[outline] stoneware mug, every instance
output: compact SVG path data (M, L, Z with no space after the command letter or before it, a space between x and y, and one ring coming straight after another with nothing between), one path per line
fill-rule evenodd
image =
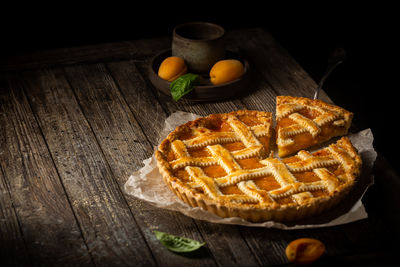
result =
M211 68L217 61L222 59L225 55L225 47L223 38L225 33L224 28L216 24L204 22L190 22L182 24L176 26L173 31L172 48L172 55L180 57L184 59L188 67L189 71L201 74L208 74Z

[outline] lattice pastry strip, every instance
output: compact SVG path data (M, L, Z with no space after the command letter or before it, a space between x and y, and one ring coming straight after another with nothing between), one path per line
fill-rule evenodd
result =
M318 135L321 131L321 129L317 123L310 119L298 113L294 113L290 115L289 118L298 123L296 125L308 132L314 137ZM289 134L285 134L286 130L286 128L281 128L280 130L282 131L284 136L290 136ZM294 128L289 126L288 128L290 129ZM296 131L299 132L301 131Z
M206 176L202 169L196 167L192 167L188 166L184 168L189 174L194 183L191 184L195 188L201 187L207 196L213 199L221 199L239 203L255 203L259 201L259 199L257 199L252 196L246 195L247 194L241 195L223 195L214 179L210 177Z
M225 195L223 199L238 202L246 202L253 203L258 201L263 203L268 202L272 202L280 198L292 196L292 199L299 204L312 197L312 191L319 190L326 190L332 194L340 184L340 180L333 174L324 167L340 164L351 155L342 149L340 154L317 157L306 151L300 151L297 156L302 160L295 162L286 164L276 158L270 158L259 161L266 167L249 170L243 170L226 149L219 145L216 145L208 147L220 166L227 172L228 176L215 179L207 177L201 169L196 167L185 167L192 179L196 180L196 185L202 187L204 192L213 199L220 198L222 194L219 188L236 184L238 187L246 196L238 195ZM252 178L266 176L271 174L281 187L270 191L266 191L257 187ZM298 181L293 173L306 171L312 171L322 180L314 182L304 183ZM337 145L332 145L336 150L339 149Z
M260 120L265 123L250 127L246 125L239 120L234 116L229 116L227 121L230 126L236 131L232 132L209 132L208 130L196 131L192 133L196 136L191 139L183 141L187 148L195 148L204 147L208 145L219 144L241 141L247 146L256 145L260 145L260 144L256 137L269 136L271 129L271 124L264 120Z
M256 201L263 203L269 203L273 202L273 201L267 191L260 188L251 180L247 180L249 181L242 181L238 183L238 188L246 195L252 198Z
M176 169L191 165L192 166L208 166L215 165L218 163L214 157L191 157L186 148L183 142L179 140L177 140L172 143L171 147L174 152L178 155L178 159L173 161L170 163L172 168ZM262 154L262 149L263 149L262 145L258 145L260 146L255 146L231 152L231 156L236 159L244 159L252 157L256 157Z
M215 114L188 123L179 127L164 140L156 153L157 163L165 180L173 191L190 205L200 206L221 216L238 216L255 221L274 218L283 219L286 215L288 219L298 218L309 213L305 211L316 202L321 207L330 203L331 199L337 198L351 186L360 169L361 163L360 157L347 138L343 138L336 143L314 153L303 151L292 157L283 159L270 157L264 158L268 155L272 120L271 113L252 111L238 111L227 114ZM310 107L301 102L292 102L281 105L281 113L277 113L278 123L280 119L290 118L294 123L278 128L277 135L278 147L291 139L296 142L297 135L307 134L318 138L321 132L327 133L324 127L336 124L341 125L346 116L333 109L326 109L322 106ZM296 212L283 213L295 207ZM309 117L307 112L311 112L313 116Z
M277 125L277 139L278 153L280 157L284 157L298 151L324 142L336 136L341 136L347 134L349 128L352 120L353 114L345 109L326 103L320 100L314 100L300 97L282 96L278 96L276 109Z
M256 137L267 136L270 134L270 126L265 118L261 119L262 124L251 127L246 125L234 116L229 116L227 121L234 131L235 132L211 132L205 128L193 130L194 138L187 140L176 140L172 142L171 147L178 159L175 161L171 162L171 167L175 169L190 165L199 166L205 166L214 165L218 162L212 157L207 157L197 158L191 157L186 148L198 148L205 147L210 148L210 145L215 144L220 144L240 141L245 145L244 149L239 150L232 152L232 156L237 159L242 159L265 155L266 151Z
M316 162L315 167L314 169L313 167L313 171L323 182L325 187L328 191L329 193L333 193L336 188L340 185L340 180L333 174L327 169L324 167L326 167L340 163L340 160L324 159L313 156L311 153L304 151L299 151L298 156L304 161L309 161Z

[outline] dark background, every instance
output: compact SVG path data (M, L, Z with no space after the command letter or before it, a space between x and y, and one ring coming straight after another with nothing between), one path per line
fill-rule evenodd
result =
M0 19L1 31L1 58L47 49L168 36L175 25L190 21L207 21L219 24L227 30L244 28L261 27L270 32L287 51L292 55L317 83L325 70L329 53L336 47L341 47L347 50L347 59L332 74L326 82L324 88L337 104L355 113L354 121L360 129L372 128L375 138L375 146L392 164L398 171L400 162L395 155L399 147L397 129L397 83L390 81L396 76L394 55L396 50L393 40L397 38L394 7L362 4L351 6L337 2L324 2L323 6L306 6L284 1L279 5L272 5L265 1L229 2L202 2L184 2L178 6L170 3L147 2L130 2L125 6L114 3L94 3L89 7L74 3L61 1L50 5L40 6L36 3L5 8Z

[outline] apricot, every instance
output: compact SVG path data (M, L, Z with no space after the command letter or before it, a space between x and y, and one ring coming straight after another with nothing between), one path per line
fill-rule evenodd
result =
M245 71L244 68L243 64L238 60L234 59L228 59L224 60L221 60L215 63L211 69L209 74L210 76L210 80L212 84L217 85L229 82L234 80L237 79L243 75Z
M179 57L173 56L165 58L163 61L160 65L158 72L158 76L165 80L172 82L173 81L187 72L187 67L183 59Z
M292 262L296 264L301 264L303 265L310 264L318 259L322 256L325 251L325 245L320 241L316 239L308 238L301 238L293 241L288 245L285 252L288 259Z

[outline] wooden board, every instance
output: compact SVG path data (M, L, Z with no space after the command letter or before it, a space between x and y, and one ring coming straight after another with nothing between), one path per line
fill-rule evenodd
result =
M69 264L76 264L80 262L87 264L91 262L89 254L79 226L76 221L75 216L59 176L59 171L55 167L54 162L40 128L31 109L22 87L17 77L13 77L8 84L2 83L0 103L1 113L1 151L0 156L3 175L3 184L7 190L6 195L12 201L14 210L18 223L15 227L18 225L21 236L29 258L33 262L53 263L62 262ZM20 259L24 259L23 252ZM75 256L70 258L71 254Z
M385 246L398 231L399 216L393 213L386 203L398 203L399 175L380 157L375 172L377 176L376 185L367 193L365 203L371 218L350 224L336 227L291 231L216 224L195 220L178 213L154 207L125 193L124 185L130 175L142 167L145 159L151 156L159 141L165 119L175 111L186 111L201 115L244 109L255 109L275 112L275 99L277 95L294 95L311 97L316 84L270 34L260 29L244 29L227 33L228 49L247 54L252 70L252 85L242 96L232 100L206 103L176 102L153 87L148 79L147 68L152 55L170 47L170 37L41 52L1 62L0 91L0 236L2 265L89 265L168 266L186 265L201 266L256 266L288 264L284 251L288 243L297 237L316 237L326 244L327 250L320 263L326 265L380 263L391 265L396 262L393 256L397 246ZM182 255L168 251L154 236L153 229L206 242L207 246L194 254ZM333 102L323 91L322 99Z

